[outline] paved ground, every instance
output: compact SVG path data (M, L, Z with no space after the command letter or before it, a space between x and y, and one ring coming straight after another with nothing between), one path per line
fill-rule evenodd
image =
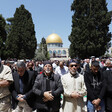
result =
M86 106L85 108L85 112L87 112ZM62 112L62 109L60 109L60 112ZM14 110L11 112L16 112ZM32 111L35 112L37 111Z

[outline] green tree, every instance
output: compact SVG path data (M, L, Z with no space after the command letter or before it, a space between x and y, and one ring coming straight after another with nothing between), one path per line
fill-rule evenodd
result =
M108 49L110 45L111 33L109 33L109 29L108 25L109 25L111 21L111 17L109 11L108 13L107 7L106 0L74 0L71 6L71 11L75 12L74 13L72 17L72 31L69 37L69 39L71 43L70 47L69 52L71 58L77 57L82 58L86 58L92 56L90 55L100 56L104 54L107 49Z
M46 59L45 55L41 52L39 52L38 49L35 53L35 58L33 59L41 61L45 61Z
M5 50L5 46L6 36L5 26L6 24L5 20L2 16L1 14L0 17L0 57L3 59L5 59L4 54Z
M45 56L46 58L47 56L47 46L45 38L43 37L40 44L40 48L42 52Z
M36 51L35 58L36 60L40 60L40 61L44 60L48 60L49 59L49 55L47 50L47 46L45 38L43 37L41 40L38 51Z
M32 19L31 14L29 11L24 8L24 5L21 5L20 7L16 9L16 11L14 15L14 18L10 19L11 23L12 23L11 30L8 36L6 43L7 57L15 58L19 59L24 58L32 59L34 57L36 48L37 47L37 43L35 35L34 26Z

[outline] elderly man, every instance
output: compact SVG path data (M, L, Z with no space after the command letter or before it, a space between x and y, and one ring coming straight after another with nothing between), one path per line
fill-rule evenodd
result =
M44 63L43 74L37 75L37 77L35 81L35 83L33 87L33 92L37 95L37 99L35 100L37 100L35 105L38 111L39 112L59 112L60 106L60 96L63 91L63 89L60 78L60 75L57 75L53 73L53 70L52 63L47 61L45 62Z
M103 68L101 69L104 71L108 70L112 70L112 64L110 60L111 59L107 59Z
M63 112L85 112L85 104L83 100L83 96L87 95L86 94L86 87L85 87L83 75L79 74L77 71L78 64L76 60L75 62L74 60L70 62L69 67L69 71L70 71L69 73L64 75L61 77L62 83L64 90L64 97L62 109Z
M13 80L12 76L12 72L10 68L8 66L4 65L1 64L1 58L0 60L0 112L10 112L11 110L11 104L10 97L10 93L8 87L9 89L9 86Z
M18 61L17 64L17 72L14 72L13 75L14 83L11 84L10 89L10 90L12 94L12 106L14 110L15 108L15 112L23 112L24 109L24 112L32 112L32 110L34 102L34 95L32 89L34 83L34 79L35 77L34 72L26 70L26 66L24 62L22 61Z

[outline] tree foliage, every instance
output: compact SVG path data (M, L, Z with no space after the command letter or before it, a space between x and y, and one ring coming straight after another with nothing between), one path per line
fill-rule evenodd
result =
M82 58L86 58L91 56L92 55L99 56L103 55L108 48L109 48L110 44L111 34L109 31L109 25L111 21L111 17L109 11L108 13L107 7L106 0L74 0L71 6L71 11L75 12L74 13L72 17L72 31L69 37L69 39L71 43L69 51L71 58L77 57Z
M6 35L5 27L6 23L4 17L3 19L2 15L0 15L0 56L3 60L4 58L4 51L5 47Z
M32 19L31 14L29 11L24 8L24 5L21 5L20 7L16 9L16 11L14 15L14 18L8 19L11 23L11 27L10 27L11 29L6 42L6 46L7 54L6 52L7 57L15 58L19 59L24 58L32 59L34 57L36 48L37 47L37 43L35 35L34 26Z
M38 51L36 51L35 58L36 60L40 60L40 61L44 60L48 60L49 59L49 55L47 50L47 46L45 38L43 37L41 40Z

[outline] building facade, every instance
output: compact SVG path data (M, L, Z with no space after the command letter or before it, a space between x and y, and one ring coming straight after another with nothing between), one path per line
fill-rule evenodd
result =
M69 58L68 48L63 48L63 44L62 40L60 36L54 33L50 35L46 38L46 41L47 47L50 57L51 60L68 60Z

